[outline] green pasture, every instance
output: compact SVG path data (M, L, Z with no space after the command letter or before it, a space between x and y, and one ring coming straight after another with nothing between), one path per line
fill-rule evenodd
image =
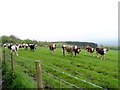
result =
M12 87L16 88L18 85L18 88L37 88L36 77L35 60L40 60L40 62L42 69L42 77L43 87L46 88L118 88L118 51L113 50L109 50L106 55L105 58L105 60L102 60L98 58L96 58L96 54L95 52L93 56L89 55L83 55L85 54L84 50L80 51L82 52L76 56L72 56L68 54L65 56L62 55L62 50L61 48L57 48L55 53L50 52L48 48L46 47L39 47L34 51L36 52L31 52L30 49L26 50L22 49L19 50L19 56L14 55L14 65L15 73L14 71L15 77L17 79L14 80L12 84L13 84ZM6 64L5 66L3 62L3 76L5 75L6 76L5 80L7 80L8 75L10 75L11 74L6 74L10 72L10 51L8 50L6 50L7 62L7 66ZM10 87L12 86L9 83ZM8 84L6 83L5 83L6 85Z

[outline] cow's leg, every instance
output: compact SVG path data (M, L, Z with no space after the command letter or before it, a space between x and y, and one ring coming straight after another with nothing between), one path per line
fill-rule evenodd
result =
M33 53L34 51L34 49L32 48Z
M76 53L75 51L75 55L76 57Z
M54 52L54 50L52 50L52 55Z
M89 52L87 50L87 56L89 56Z
M53 48L53 50L53 55L55 52Z
M63 56L65 56L65 49L63 49Z
M86 55L89 56L89 52L90 51L86 50Z
M91 55L92 57L92 52L90 53Z
M96 58L98 58L98 53L96 51Z
M12 52L14 56L14 51L12 50L11 49L11 54Z
M15 51L17 56L18 56L18 52L16 51Z
M88 56L90 56L90 52L88 52Z
M87 52L85 49L85 56Z
M91 53L90 53L92 57L93 55L92 51Z
M103 60L105 60L105 55L103 55Z
M101 55L101 60L103 60L103 55Z
M98 53L97 56L98 59L101 57Z
M71 57L72 57L74 52L71 52Z
M93 58L95 56L93 51L92 54Z

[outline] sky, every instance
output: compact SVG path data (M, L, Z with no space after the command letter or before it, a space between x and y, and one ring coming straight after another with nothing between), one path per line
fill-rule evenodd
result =
M120 0L1 0L0 3L0 36L3 35L15 35L19 37L21 39L28 39L42 41L82 41L93 42L118 41L118 1Z

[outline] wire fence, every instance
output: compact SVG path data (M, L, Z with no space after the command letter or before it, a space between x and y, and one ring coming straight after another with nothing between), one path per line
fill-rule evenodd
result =
M55 67L47 66L48 65L42 64L42 66L45 66L46 67L61 73L77 80L79 80L83 82L91 85L97 88L105 89L103 87L100 86L82 79L81 79L77 77L54 68ZM20 56L22 58L30 61L33 62L34 60L31 60L30 58L24 58L24 57ZM78 86L74 86L79 88ZM73 84L73 86L75 85ZM72 84L71 85L72 85Z
M64 86L65 87L69 87L70 86L75 88L79 88L81 87L77 86L76 85L69 82L65 80L60 78L61 77L54 76L53 74L49 73L44 70L42 70L42 74L43 73L41 77L44 78L45 74L47 77L51 77L50 78L55 80L51 81L47 80L41 82L45 84L42 86L46 87L46 82L49 82L50 83L55 81L59 83L60 86L56 88L60 88ZM31 72L33 74L35 74L36 69L35 64L35 60L29 59L31 58L27 58L20 56L18 56L13 58L17 60L14 60L15 63L17 63L21 64L21 67L24 67L30 69L28 70L32 69ZM74 79L79 80L82 82L92 85L94 87L104 89L104 88L100 86L95 84L82 79L67 73L62 71L62 70L55 69L55 67L53 67L46 65L42 63L41 65L44 67L48 68L54 71L56 71L69 77ZM6 53L6 57L7 55L10 59L10 54L8 53ZM12 60L8 59L6 59L10 62ZM24 60L26 61L28 62L24 62ZM35 79L36 81L36 76ZM33 65L35 66L32 66Z
M62 82L66 83L71 86L78 88L80 87L75 86L75 85L68 82L57 77L52 75L52 74L46 72L42 70L42 73L45 73L41 75L43 76L41 77L44 77L44 74L46 74L50 77L55 79L53 80L59 82L61 86L62 85L63 85L67 87L68 86L62 83ZM29 61L27 62L33 62L35 61L28 58L25 58L20 56L20 58L27 60ZM27 63L23 63L28 66L29 66L35 70L35 67L34 67ZM19 59L17 59L19 63L20 62L25 62ZM48 81L50 82L49 79ZM56 80L56 79L57 79L58 80ZM44 81L44 83L45 83L45 82Z
M60 82L58 83L65 85L66 86L68 86L62 83L63 82L70 85L71 86L78 88L81 88L77 86L66 81L55 76L42 70L42 72L53 78L54 78Z

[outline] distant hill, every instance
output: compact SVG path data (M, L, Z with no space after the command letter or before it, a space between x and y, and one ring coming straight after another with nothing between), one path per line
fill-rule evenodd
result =
M61 41L57 42L52 42L55 43L62 43L70 45L77 45L79 47L84 48L88 45L94 48L96 48L98 45L96 43L92 42L86 42L74 41Z
M108 46L118 46L118 41L101 41L96 43L99 45ZM120 44L119 43L119 45L120 45Z

